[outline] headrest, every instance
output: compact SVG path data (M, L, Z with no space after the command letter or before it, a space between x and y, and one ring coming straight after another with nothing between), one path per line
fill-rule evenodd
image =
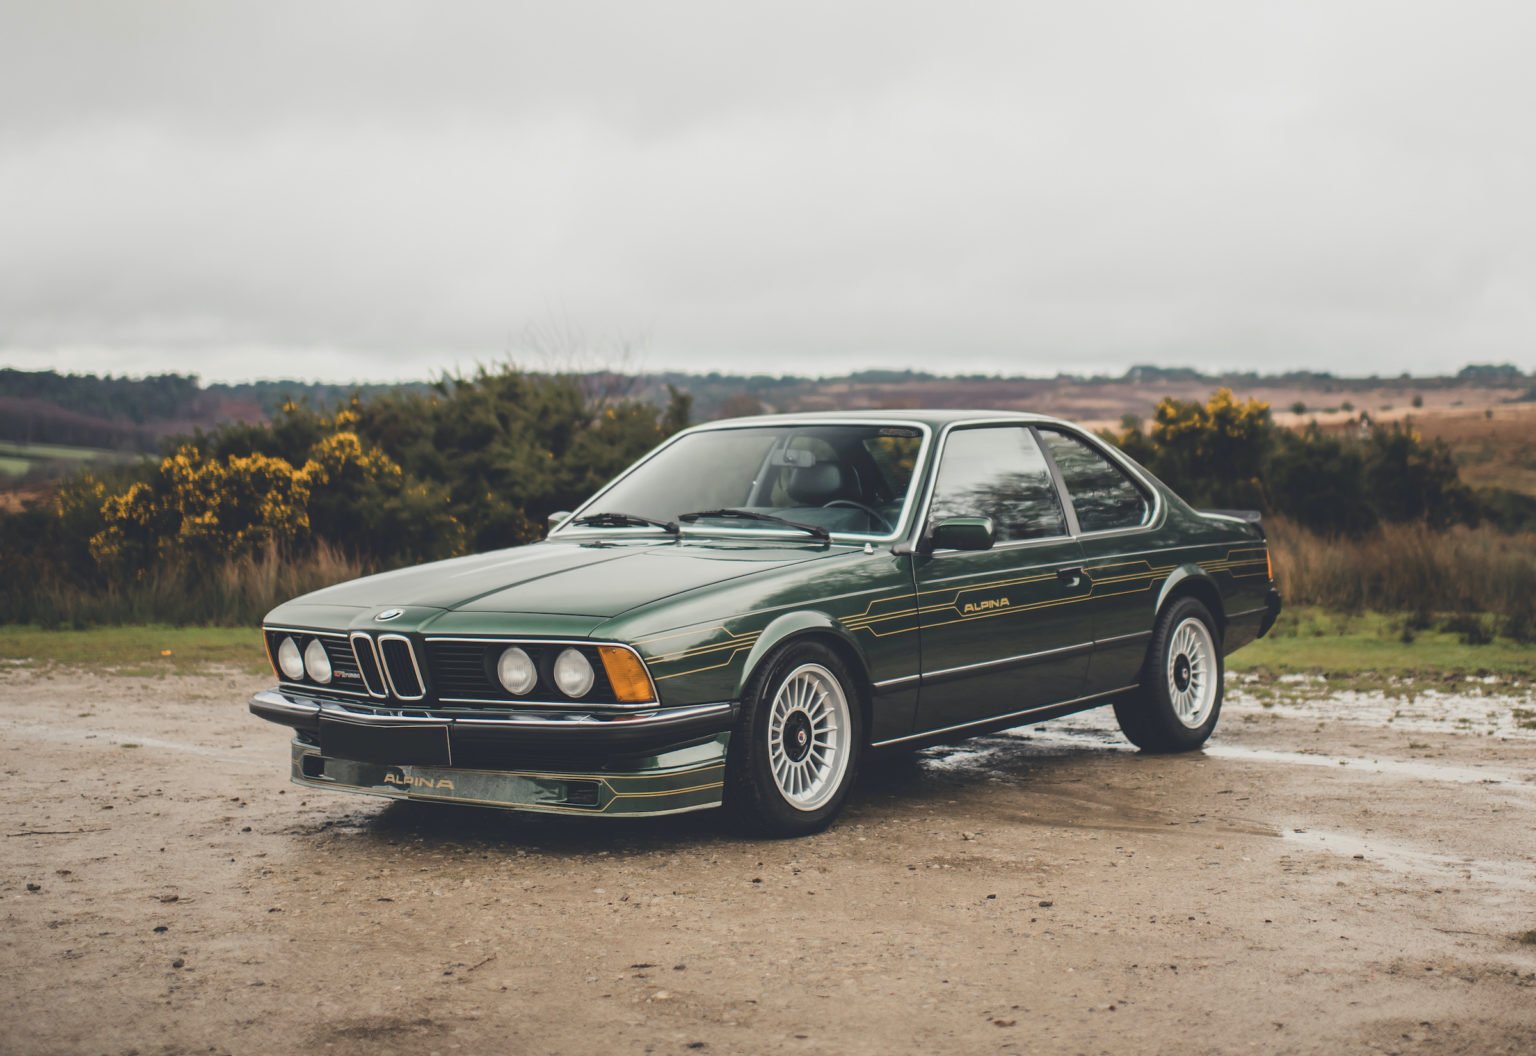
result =
M808 467L797 467L790 470L785 486L790 497L799 505L820 505L840 495L844 482L842 469L837 462L821 462Z

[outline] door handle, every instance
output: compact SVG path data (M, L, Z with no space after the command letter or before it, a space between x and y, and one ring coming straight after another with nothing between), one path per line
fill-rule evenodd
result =
M1076 587L1081 581L1085 573L1082 567L1060 568L1057 573L1058 580L1064 584L1071 587Z

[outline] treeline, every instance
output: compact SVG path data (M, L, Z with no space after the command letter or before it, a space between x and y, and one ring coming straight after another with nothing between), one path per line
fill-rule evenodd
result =
M0 519L0 619L49 625L158 618L186 621L257 618L274 591L294 586L294 569L315 569L310 587L338 569L349 574L525 543L543 536L548 514L574 505L689 420L689 398L673 390L664 406L591 388L579 378L500 370L444 380L425 391L394 391L326 407L287 402L268 423L231 425L193 433L156 462L80 474L62 484L51 502Z
M56 444L122 451L157 452L167 435L199 427L212 428L231 420L265 420L287 403L296 401L326 407L356 395L364 398L400 391L426 392L428 383L346 385L289 381L202 384L197 375L168 373L138 378L0 368L0 440L23 444Z
M442 381L422 390L394 390L328 404L288 401L266 422L229 424L183 436L156 459L92 469L64 481L49 501L0 518L0 621L72 625L134 621L249 622L286 596L366 572L541 539L550 512L572 508L654 445L690 422L692 396L671 386L660 400L642 398L624 379L605 375L543 375L502 368ZM1466 487L1445 444L1425 441L1407 424L1329 432L1315 426L1296 432L1276 427L1266 405L1220 390L1206 402L1164 399L1149 423L1129 419L1107 435L1198 507L1260 509L1285 524L1284 535L1313 556L1289 566L1319 602L1381 608L1413 598L1425 611L1457 611L1469 604L1466 583L1504 583L1502 594L1478 590L1522 628L1531 624L1518 599L1535 597L1531 540L1499 531L1536 525L1536 499ZM1349 579L1350 562L1325 564L1323 558L1346 547L1401 557L1382 561L1376 578ZM1393 565L1427 572L1388 577Z
M1298 431L1276 427L1267 404L1256 400L1241 401L1222 388L1205 403L1167 398L1159 403L1149 424L1130 416L1105 435L1196 507L1250 509L1284 515L1315 534L1361 537L1385 523L1421 522L1434 529L1488 522L1506 531L1536 528L1536 498L1503 489L1472 490L1463 483L1454 457L1444 441L1425 441L1409 422L1373 425L1366 420L1342 430L1324 430L1314 423Z

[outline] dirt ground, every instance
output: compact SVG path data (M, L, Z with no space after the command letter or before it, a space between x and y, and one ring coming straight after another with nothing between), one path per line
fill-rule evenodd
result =
M1323 705L1267 709L1234 697L1208 753L1150 758L1125 749L1101 714L868 765L842 822L825 835L798 841L758 842L730 836L712 813L649 821L574 820L401 804L289 786L284 732L248 716L244 700L262 681L245 675L135 678L13 669L0 687L2 1051L6 1053L744 1053L1043 1052L1084 1053L1536 1053L1536 947L1518 938L1536 926L1536 732L1474 733L1351 716Z

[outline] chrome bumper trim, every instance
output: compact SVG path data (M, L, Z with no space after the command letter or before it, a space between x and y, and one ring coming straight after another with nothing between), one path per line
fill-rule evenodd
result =
M406 726L417 725L440 726L447 724L457 727L486 730L527 728L558 730L635 728L653 724L666 724L688 719L729 716L734 705L724 702L660 709L639 713L596 714L589 712L558 714L513 713L479 716L351 707L337 701L324 701L273 690L262 690L252 696L249 707L254 714L265 718L264 713L307 719L321 717L346 722Z

